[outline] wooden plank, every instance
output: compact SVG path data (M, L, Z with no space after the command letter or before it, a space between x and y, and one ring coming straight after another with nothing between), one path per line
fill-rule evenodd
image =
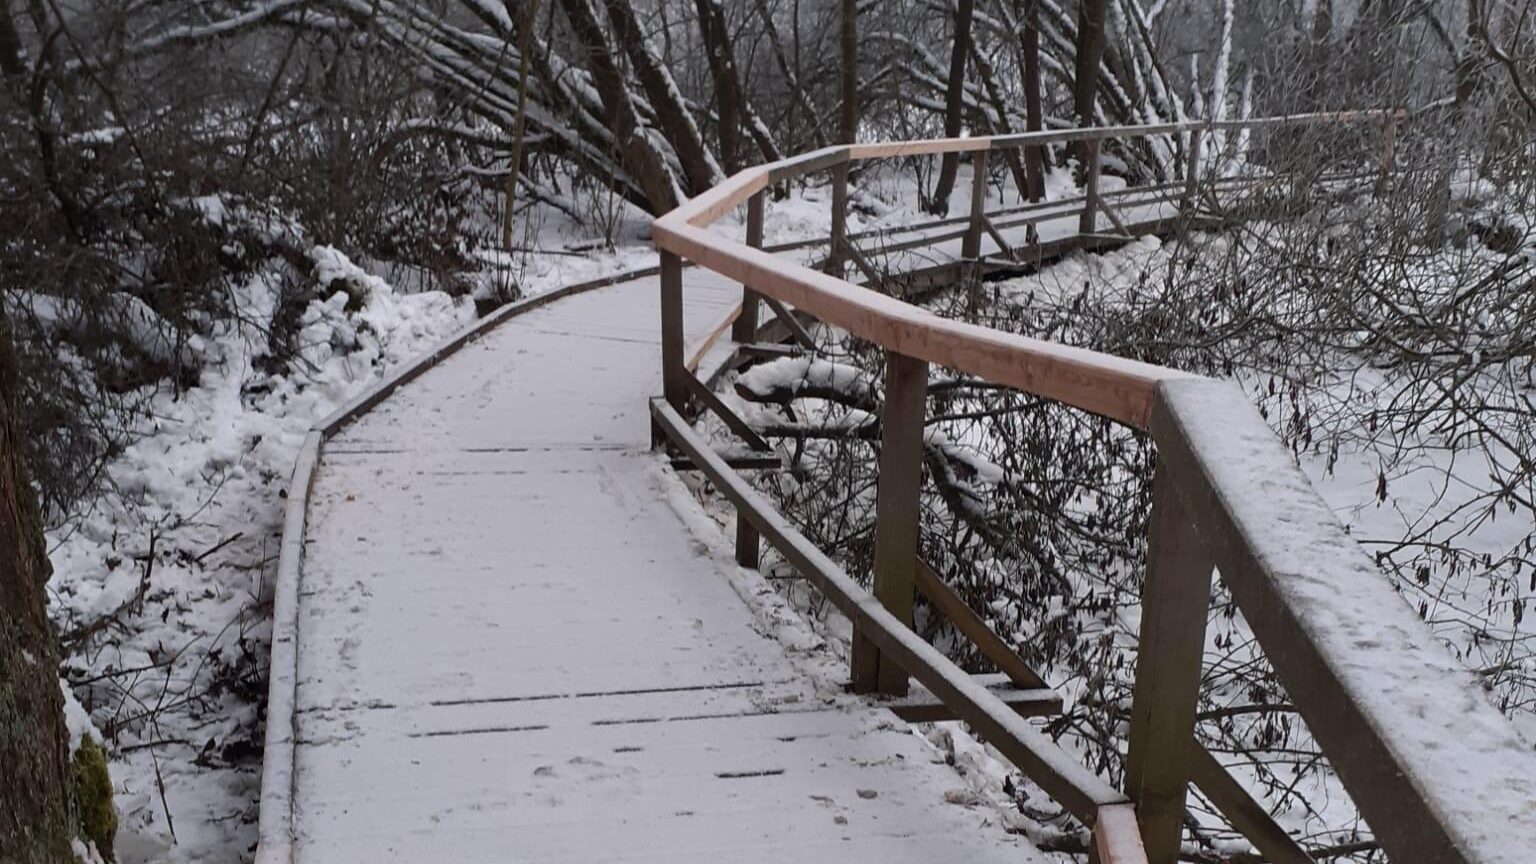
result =
M1105 199L1101 194L1096 200L1098 209L1102 211L1119 233L1123 235L1131 235L1125 224L1121 219L1115 209Z
M661 266L660 281L661 322L661 358L664 396L671 405L680 412L686 411L687 387L685 379L688 375L684 362L684 334L681 261L678 255L662 251L660 255Z
M856 246L850 241L845 240L842 248L844 256L855 265L865 278L865 286L880 290L884 281L884 275L874 267Z
M754 343L739 345L736 352L744 360L772 360L790 357L803 356L805 352L799 345L767 344Z
M732 308L715 323L702 339L693 345L684 365L685 370L691 375L696 374L704 360L728 331L732 330L744 307L738 305Z
M1137 823L1137 814L1134 808L1127 804L1101 806L1093 828L1093 859L1099 864L1147 864L1148 858L1142 845Z
M321 430L310 430L300 448L288 488L274 589L272 642L269 666L269 696L264 743L264 757L259 799L259 845L257 859L260 864L286 864L291 861L295 839L295 807L294 792L298 770L296 756L298 692L299 598L305 543L305 523L323 439Z
M847 163L838 163L832 170L831 222L829 240L829 252L823 268L826 273L840 279L844 276L843 260L847 247L847 221L849 169Z
M1295 839L1275 822L1266 809L1253 798L1203 746L1193 742L1189 771L1192 780L1217 808L1253 845L1270 864L1317 864Z
M1383 130L1383 136L1381 160L1381 173L1376 185L1376 195L1384 194L1390 187L1392 178L1396 169L1396 156L1400 114L1394 112L1386 118Z
M1189 145L1185 155L1185 186L1181 208L1187 211L1194 209L1198 199L1201 167L1201 154L1203 146L1203 129L1196 127L1189 132Z
M695 196L666 215L684 223L694 225L707 225L732 211L751 196L760 192L773 182L771 166L757 166L740 171L704 194Z
M1163 464L1211 557L1292 700L1391 861L1494 862L1508 860L1509 849L1536 848L1536 757L1485 697L1471 673L1454 659L1316 493L1292 456L1235 384L1191 379L1162 385L1150 427Z
M1100 153L1101 143L1099 139L1085 140L1082 147L1083 161L1083 169L1085 173L1085 203L1080 219L1079 233L1090 234L1096 232L1101 166Z
M1014 249L1007 239L990 219L983 217L981 223L983 227L999 247L999 254L1011 260L1015 257Z
M776 320L782 323L799 344L808 350L812 351L816 349L815 340L790 310L786 308L782 301L775 297L764 295L763 300L775 314Z
M728 427L755 451L771 451L772 447L749 425L728 406L707 386L691 373L685 376L684 380L690 392L698 399Z
M924 559L918 558L914 575L916 588L1008 678L1021 688L1032 689L1045 689L1049 686L1040 675L1021 658L938 574Z
M920 501L928 379L928 363L887 351L879 469L876 494L876 527L873 581L873 594L887 611L906 628L912 628L921 510ZM908 692L907 672L888 658L883 657L873 643L855 629L853 647L853 689L857 692L877 692L898 695Z
M1060 693L1047 688L1019 688L1003 675L973 675L974 680L983 686L1022 717L1042 717L1059 715L1063 709ZM919 684L908 695L886 700L880 703L906 722L940 722L958 719L955 712Z
M1086 824L1093 824L1104 805L1130 803L1124 794L1110 786L960 670L947 657L901 623L874 598L811 543L718 456L664 400L652 400L651 411L657 426L708 476L717 489L754 523L762 536L873 641L884 655L889 655L1055 800Z
M723 462L734 470L772 471L781 469L785 466L782 457L771 453L745 455L741 454L721 455ZM693 460L686 458L673 458L668 461L671 468L678 471L703 470Z
M1274 117L1060 130L1047 130L999 136L834 146L762 166L745 169L705 193L694 197L656 221L671 225L696 227L710 224L768 186L819 171L867 159L1019 147L1180 133L1199 128L1236 131L1311 124L1367 122L1402 112L1390 108L1386 110L1331 112Z
M1125 789L1137 806L1144 845L1150 864L1176 864L1184 819L1195 718L1210 596L1212 566L1165 468L1159 465L1154 478L1146 577L1142 593L1141 625L1128 744Z
M654 275L660 271L656 266L625 271L596 279L566 286L502 306L466 327L429 351L400 366L397 370L313 426L327 438L334 436L350 423L370 411L399 389L467 345L507 322L558 300L621 283Z
M962 259L971 260L979 259L981 236L985 214L985 209L987 186L987 162L985 150L979 150L972 154L972 193L970 219L963 241L961 255Z
M1137 427L1144 427L1158 381L1191 376L1185 373L944 318L899 300L872 292L696 228L659 221L652 227L656 243L732 279L748 282L765 297L787 302L826 323L897 352L1055 400Z
M849 160L848 147L840 145L835 145L772 163L768 166L770 182L776 184L847 163Z
M743 286L743 298L740 313L733 322L732 335L733 341L743 344L755 341L758 327L760 298L749 286ZM763 248L764 192L760 192L748 199L746 230L746 244L753 248Z

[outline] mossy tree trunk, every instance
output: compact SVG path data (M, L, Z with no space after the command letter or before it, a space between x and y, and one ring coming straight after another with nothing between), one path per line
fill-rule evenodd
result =
M44 586L50 574L34 492L22 464L18 437L17 391L18 375L8 323L0 311L0 778L0 861L22 864L63 864L75 861L70 844L77 831L68 736L59 684L57 648L46 614Z

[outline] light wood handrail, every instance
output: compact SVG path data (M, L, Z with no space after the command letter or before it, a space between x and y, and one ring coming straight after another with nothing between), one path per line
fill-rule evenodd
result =
M742 171L652 222L652 240L658 248L691 261L887 349L1015 388L1144 429L1157 383L1187 374L1093 351L1042 341L952 320L709 231L708 226L774 184L852 161L974 151L1214 130L1251 130L1313 124L1346 123L1399 118L1403 112L1389 110L1323 113L1268 118L1055 130L999 136L833 146Z
M773 185L832 167L843 183L849 163L865 160L1188 133L1191 141L1183 184L1170 184L1170 198L1194 203L1202 140L1214 132L1382 121L1381 189L1392 170L1403 111L1389 110L1034 132L1003 136L835 146L743 171L653 222L653 242L662 251L664 320L680 314L682 258L729 277L771 303L786 304L900 357L936 364L1146 430L1159 449L1148 586L1160 616L1143 615L1143 648L1158 654L1156 663L1138 665L1126 799L1061 761L995 699L953 675L952 665L798 534L688 428L679 404L652 403L654 420L736 505L755 545L759 532L842 607L865 638L918 678L1094 829L1095 851L1103 861L1162 864L1176 857L1185 788L1198 773L1204 785L1220 782L1209 763L1193 770L1192 732L1201 643L1187 632L1203 619L1211 566L1218 568L1316 739L1393 860L1493 864L1512 850L1536 848L1536 758L1350 537L1243 394L1226 382L956 321L709 231L710 224ZM900 596L890 578L913 570L906 545L877 565L876 581L884 597ZM1255 828L1272 854L1295 855L1269 822ZM910 466L894 466L902 497L915 495ZM1227 797L1249 823L1267 818L1260 809ZM897 516L912 501L881 502L879 519ZM1090 183L1085 210L1101 205Z

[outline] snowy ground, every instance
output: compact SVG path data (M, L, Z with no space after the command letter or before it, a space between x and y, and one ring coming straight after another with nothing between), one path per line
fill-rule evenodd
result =
M308 428L403 363L438 343L474 319L474 302L431 290L423 270L378 262L353 262L336 250L314 246L308 254L319 296L302 314L299 356L285 367L271 361L273 318L285 273L275 260L238 285L234 301L241 319L189 340L190 360L202 370L195 385L178 393L158 387L143 392L150 408L130 432L133 442L105 468L102 493L76 511L53 519L47 537L55 572L49 586L52 615L65 642L65 680L110 750L120 818L117 853L121 863L247 861L254 851L271 594L283 502L295 455ZM523 297L655 263L646 219L628 218L612 230L613 245L588 238L558 214L535 213L523 238L535 252L481 252L486 269L473 295L482 300L503 272L516 272ZM823 189L809 188L776 206L777 241L824 235L830 212ZM251 217L238 206L212 196L191 203L218 225ZM34 313L45 313L46 298L30 297ZM892 224L905 217L890 210Z
M270 332L279 275L261 272L237 288L242 322L218 327L197 345L202 371L197 385L181 393L157 392L133 443L106 468L106 493L47 532L55 573L50 585L52 610L68 649L65 676L114 753L112 771L121 823L116 852L121 862L237 861L248 857L254 842L260 751L259 707L264 698L272 575L284 496L295 455L307 428L399 364L432 346L473 319L473 304L435 291L403 295L326 246L309 251L321 296L302 313L300 357L283 372L269 372Z

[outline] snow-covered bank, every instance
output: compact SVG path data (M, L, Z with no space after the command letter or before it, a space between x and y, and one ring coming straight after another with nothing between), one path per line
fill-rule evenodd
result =
M197 385L178 393L165 389L150 395L150 410L128 447L106 466L105 491L83 512L50 530L52 613L66 642L66 677L113 751L112 772L121 819L117 849L120 862L238 861L248 857L254 842L272 577L283 503L294 457L308 427L403 363L444 339L473 319L472 303L440 292L401 293L327 246L309 250L318 297L300 313L295 357L274 359L273 332L282 276L277 270L260 272L236 287L239 322L216 325L200 346L202 365Z

